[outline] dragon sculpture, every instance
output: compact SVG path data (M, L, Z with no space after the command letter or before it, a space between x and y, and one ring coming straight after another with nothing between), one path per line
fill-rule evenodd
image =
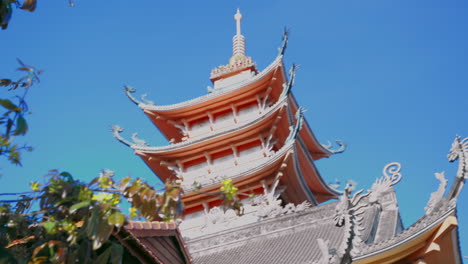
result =
M134 88L130 86L126 85L124 85L124 89L126 94L129 99L137 105L143 104L142 102L138 100L134 97L133 96L132 94L136 92L137 90Z
M112 128L112 132L115 138L119 141L125 145L130 147L135 146L141 146L146 147L150 145L144 140L137 138L138 134L139 133L133 133L131 137L134 142L131 142L125 139L120 135L124 130L123 128L117 125L113 125Z
M458 168L454 182L450 190L445 199L444 200L444 195L446 190L447 184L447 180L445 179L444 172L439 173L435 173L436 178L440 181L439 186L437 190L431 194L430 198L425 208L426 214L430 214L431 212L435 211L444 206L448 202L454 203L459 195L464 185L465 181L468 177L468 138L462 139L457 135L453 142L450 150L447 156L449 161L452 162L459 160Z
M468 137L461 140L460 136L456 136L451 148L447 157L450 162L455 162L458 158L459 162L457 173L455 180L449 193L447 197L449 200L456 199L464 185L465 181L468 177Z
M353 184L347 184L344 192L335 208L335 215L334 219L335 225L344 228L344 236L341 243L337 248L327 250L334 254L322 254L322 263L351 263L352 257L358 255L364 243L361 237L362 234L365 209L375 204L379 204L383 193L387 192L392 186L401 180L401 176L400 172L401 166L398 162L393 162L386 165L383 170L383 177L377 179L370 190L366 194L361 194L364 190L360 190L351 195L354 188ZM317 241L323 247L327 247L326 243ZM361 202L365 197L369 197L367 202ZM327 252L324 248L321 252Z
M154 102L146 99L147 95L148 94L145 94L141 95L141 100L143 101L140 101L133 96L132 94L136 92L137 90L133 87L126 85L124 85L124 89L127 96L131 101L137 105L154 105Z

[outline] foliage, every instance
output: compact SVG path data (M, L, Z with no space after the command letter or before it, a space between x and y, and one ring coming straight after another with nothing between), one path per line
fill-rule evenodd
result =
M114 181L114 173L108 170L104 170L88 184L74 179L70 173L53 170L46 175L44 184L36 182L30 182L31 192L15 194L0 194L1 195L20 195L19 200L0 200L0 257L0 263L26 263L31 264L52 263L56 264L69 263L120 263L123 253L122 245L110 238L113 233L117 232L129 219L120 209L121 202L125 198L130 204L130 218L138 217L147 220L169 221L177 219L182 214L182 207L181 198L182 190L178 181L166 181L164 189L159 190L155 189L141 179L134 179L127 177L119 181ZM235 210L238 214L242 214L242 204L238 196L238 188L233 185L232 180L228 179L223 181L219 192L211 194L220 196L226 209L230 208Z
M29 112L27 104L25 100L29 90L35 83L39 82L39 76L43 71L27 65L18 59L20 66L17 70L22 72L25 74L16 81L9 79L0 79L0 88L3 87L9 91L22 92L22 94L14 96L13 98L0 98L0 105L3 111L0 117L0 126L3 126L3 131L0 132L0 156L4 156L13 164L21 165L21 150L33 151L30 146L20 146L13 141L16 136L24 136L28 131L28 126L25 117Z
M114 181L112 171L104 170L88 184L74 179L69 173L52 170L46 177L46 182L43 187L37 183L31 183L32 192L23 193L18 200L3 201L0 205L0 248L0 255L8 256L20 263L120 263L123 250L122 246L109 238L113 232L117 232L127 220L119 208L122 196L129 201L132 209L148 220L171 220L175 218L181 207L180 202L180 187L177 183L167 182L164 193L158 192L140 179L125 178L118 182Z
M118 232L128 219L119 208L123 197L130 203L130 217L148 220L168 221L177 219L182 213L181 190L180 181L167 181L163 189L157 190L142 180L127 177L118 182L113 179L113 172L105 170L88 184L74 179L70 173L53 170L46 175L44 183L30 182L31 192L10 194L4 193L0 195L15 195L20 197L15 200L0 200L0 263L29 263L33 264L50 263L121 263L123 251L122 245L109 238L113 232ZM5 87L4 91L23 92L12 99L0 98L0 108L4 110L0 122L5 131L0 134L0 156L5 156L12 164L20 164L20 150L33 150L28 146L19 147L14 141L15 137L25 135L28 131L25 115L29 114L26 98L30 87L39 82L39 76L43 71L27 65L18 59L20 66L18 70L26 74L17 80L7 79L0 79L0 87ZM232 180L224 180L219 192L210 194L221 198L226 209L232 208L241 215L242 205Z
M238 215L242 215L243 213L243 206L238 196L238 188L233 185L232 179L226 179L221 182L221 188L220 186L221 196L225 210L229 209L233 209L236 213Z
M7 29L9 22L11 19L13 13L13 9L14 7L19 8L26 11L34 12L37 6L37 0L0 0L0 26L3 30ZM69 0L69 6L73 8L74 4L73 0Z

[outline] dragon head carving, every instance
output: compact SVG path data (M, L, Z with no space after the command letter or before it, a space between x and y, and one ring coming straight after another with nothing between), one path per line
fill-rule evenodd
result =
M459 155L460 154L462 150L462 146L460 140L460 136L456 136L453 142L448 155L447 156L449 161L452 162L453 162L458 159Z

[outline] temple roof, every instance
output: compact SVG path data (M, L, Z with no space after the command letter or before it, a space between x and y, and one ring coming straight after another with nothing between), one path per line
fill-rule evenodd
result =
M450 204L446 203L445 205L437 210L423 216L405 230L395 236L377 243L373 243L363 247L358 257L354 258L356 263L369 263L369 260L376 256L385 252L389 255L393 249L396 255L401 259L421 248L421 247L402 253L400 248L404 248L405 245L411 242L419 239L424 240L428 240L429 237L436 233L444 222L447 222L451 225L457 225L456 216L456 208L455 203Z
M322 259L322 249L319 243L318 238L328 243L331 247L337 247L344 242L347 227L334 225L335 208L339 202L335 202L324 205L307 209L303 212L283 215L278 217L266 219L260 222L227 230L223 232L218 232L214 234L192 239L187 239L187 245L195 263L211 264L238 263L313 263ZM380 223L375 221L378 211L371 207L365 212L364 229L362 237L364 241L369 240L374 225L384 224L387 219L383 219Z
M278 67L283 67L283 55L279 54L276 58L271 64L258 74L248 79L242 81L233 85L199 97L182 102L174 104L166 105L157 105L145 103L138 100L134 98L131 94L136 91L135 89L130 87L126 88L127 94L131 100L141 108L141 109L146 110L151 112L155 112L163 114L169 114L173 111L180 111L181 109L188 108L185 110L190 111L199 104L204 103L212 103L216 101L223 101L226 96L231 96L234 91L240 90L239 93L245 90L249 90L251 85L256 83L269 76L269 74L274 73Z
M120 232L115 234L116 238L129 250L131 254L135 257L142 263L152 263L179 264L192 263L192 261L175 222L158 222L160 221L146 222L130 221L122 228Z
M324 247L321 242L326 244L327 251L332 252L338 251L341 244L345 241L346 228L337 226L334 221L335 209L337 202L317 207L310 208L305 212L299 214L285 215L249 225L240 227L194 239L188 239L187 244L193 258L194 263L212 264L235 263L326 263L322 261ZM395 219L383 218L377 219L379 212L375 207L369 207L365 213L361 238L365 243L353 259L353 263L375 263L370 260L366 261L367 258L390 252L395 249L402 248L419 238L424 239L422 244L411 251L399 252L397 258L401 260L425 246L426 240L441 230L441 226L446 222L456 225L455 206L449 206L443 209L424 216L411 226L400 233L388 237L379 242L371 241L376 237L372 232L382 226L392 229L398 228L389 224Z

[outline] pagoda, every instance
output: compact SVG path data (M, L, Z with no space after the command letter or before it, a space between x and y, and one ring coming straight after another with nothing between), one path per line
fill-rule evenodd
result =
M114 137L133 150L162 181L178 180L183 188L183 221L177 227L184 239L183 243L190 256L179 262L210 263L447 263L461 263L457 237L456 199L468 174L468 154L460 160L466 160L452 189L446 197L443 175L436 175L443 186L434 193L423 217L407 230L403 227L393 186L401 179L400 164L393 162L384 167L383 174L366 193L359 191L352 194L354 186L350 183L341 191L323 179L315 165L316 161L344 151L346 144L337 140L338 148L333 150L330 144L324 145L318 141L304 117L304 111L299 105L292 92L297 66L286 70L283 59L288 41L287 30L283 34L281 46L276 57L270 65L260 71L251 58L246 55L245 37L241 33L241 12L235 13L236 33L233 38L233 53L228 63L212 70L210 78L213 84L206 95L171 105L157 105L141 96L141 101L135 97L136 89L125 85L126 96L140 108L167 139L169 143L164 146L151 146L133 134L131 142L122 137L123 128L113 126ZM223 198L216 194L226 180L231 181L238 190L242 211L223 207ZM467 143L457 138L462 150ZM437 262L443 258L447 262ZM324 203L333 199L337 201Z
M233 54L228 64L212 70L210 78L213 84L207 95L176 104L161 106L138 100L132 95L136 89L126 86L126 93L133 102L137 104L168 140L170 144L166 146L152 147L141 141L133 143L121 140L133 149L162 181L169 179L180 179L185 192L183 198L185 215L204 210L203 203L211 208L220 204L219 198L208 195L220 188L221 181L231 178L240 193L261 194L265 192L264 186L271 186L277 179L280 187L286 187L281 196L285 203L291 202L296 204L308 201L312 206L338 197L340 193L329 186L320 175L314 161L331 155L338 151L333 151L319 143L303 116L303 111L298 105L291 91L294 82L295 66L290 69L288 78L283 61L283 57L287 42L287 33L283 38L283 46L274 61L263 71L258 71L251 58L245 55L245 39L241 32L241 22L242 16L239 11L235 15L237 31L233 39Z

